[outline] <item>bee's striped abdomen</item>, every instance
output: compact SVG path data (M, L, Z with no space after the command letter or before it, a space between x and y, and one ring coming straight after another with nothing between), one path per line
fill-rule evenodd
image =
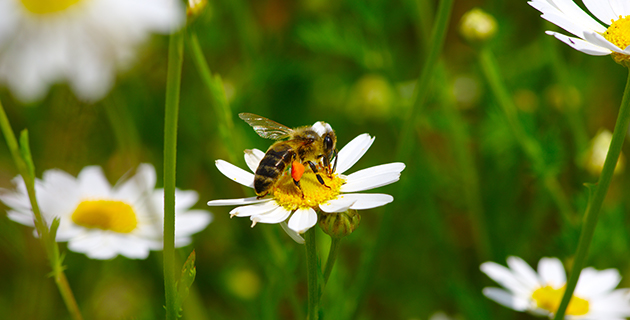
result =
M262 195L267 193L285 169L287 165L294 159L295 153L291 146L283 143L277 143L270 148L260 162L255 174L254 184L254 188L257 195Z

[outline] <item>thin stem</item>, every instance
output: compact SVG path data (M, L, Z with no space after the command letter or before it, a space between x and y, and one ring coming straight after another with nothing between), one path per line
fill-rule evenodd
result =
M109 97L104 100L102 104L112 128L119 150L123 153L130 163L132 167L137 165L138 161L139 139L140 141L139 135L128 109L120 101L115 93L111 93Z
M323 286L325 286L327 283L338 255L341 241L341 238L335 237L331 237L331 244L330 249L326 263L323 276L324 278L324 282Z
M467 124L456 107L452 97L452 93L448 92L448 88L446 76L446 70L443 61L440 61L436 73L436 80L439 81L438 87L444 88L442 94L442 101L439 103L447 120L446 123L451 142L453 154L459 168L463 197L465 201L470 221L470 228L472 233L478 261L482 262L493 258L491 243L489 239L486 224L486 218L484 214L483 203L479 186L479 178L475 161L475 157L470 142L471 138L468 132Z
M0 103L0 129L1 129L18 170L24 181L35 218L35 226L48 258L57 287L73 320L82 320L83 318L63 270L62 262L57 244L53 236L51 236L50 231L46 222L42 215L36 199L34 169L30 155L30 150L25 155L26 159L20 154L18 142L14 134L1 102ZM26 144L22 146L28 151L28 138L21 141Z
M308 320L317 320L318 310L319 291L317 277L318 270L315 233L315 228L310 228L305 234L305 241L307 264L308 301Z
M572 296L587 256L589 247L598 221L599 213L611 182L613 175L630 122L630 73L629 73L623 96L612 139L598 183L592 187L594 190L587 207L575 257L572 269L563 298L555 316L555 320L563 319L567 307Z
M403 125L400 135L400 141L397 152L397 159L403 162L408 159L410 151L415 149L410 146L414 143L412 136L416 117L420 110L424 104L429 91L431 82L437 62L442 50L445 39L453 3L453 0L441 0L439 4L436 21L432 31L431 42L429 46L429 51L423 64L421 72L415 86L413 95L411 108L408 110L406 120Z
M234 127L232 113L227 101L221 78L217 75L213 76L204 55L195 32L191 30L188 34L188 42L193 61L200 76L210 96L215 114L217 126L224 145L228 148L229 156L232 162L236 161L238 152L237 151L238 141L234 141L237 136L234 133Z
M575 225L575 215L572 210L568 199L557 180L556 176L545 162L542 149L535 139L531 138L527 133L518 118L518 113L517 108L512 99L499 72L499 68L495 58L490 48L485 47L480 50L479 57L481 66L487 81L506 117L512 132L524 153L528 157L540 179L558 208L564 220L571 225Z
M175 251L174 246L175 224L175 191L178 115L183 54L184 30L181 30L171 35L169 44L168 67L166 90L164 137L164 246L163 256L166 308L166 319L171 320L177 319L178 310L177 305L175 275Z

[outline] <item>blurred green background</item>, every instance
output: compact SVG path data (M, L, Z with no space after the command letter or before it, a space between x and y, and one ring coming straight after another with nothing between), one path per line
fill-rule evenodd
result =
M404 161L407 167L398 183L374 191L392 194L396 201L384 207L363 211L360 228L342 241L341 252L322 301L322 319L425 319L438 310L467 319L530 319L534 316L511 311L482 296L483 286L498 286L478 270L482 262L492 260L504 265L507 256L516 254L534 266L542 256L557 256L570 268L587 199L586 182L595 182L598 177L585 169L585 157L590 141L603 127L612 131L625 82L625 71L609 57L589 57L544 34L544 30L557 30L524 1L455 1L443 51L424 103L414 119L407 119L414 87L426 56L438 1L284 0L223 0L212 2L189 27L198 37L211 71L222 79L233 122L227 145L219 127L226 121L193 62L189 46L185 47L178 139L177 186L182 189L194 189L200 193L199 209L209 200L254 195L220 174L213 162L219 158L246 167L240 152L247 148L266 149L272 142L259 137L235 115L240 112L257 113L291 127L326 121L336 130L339 148L364 131L376 137L373 147L348 173L382 163ZM161 186L165 86L168 37L154 37L139 53L135 67L118 75L116 86L104 100L93 104L79 103L65 84L54 86L44 101L29 105L19 104L5 88L0 88L0 97L16 132L28 127L37 174L57 167L75 175L86 165L102 165L112 183L139 162L155 164ZM252 230L249 219L229 219L229 207L214 207L214 221L195 237L192 245L178 250L183 260L194 247L197 254L197 279L184 309L184 319L303 319L306 308L306 272L304 247L293 242L277 225L258 225ZM86 319L163 319L162 253L154 251L146 261L136 261L120 257L107 261L97 261L64 249L69 280ZM30 229L2 217L0 223L0 314L7 319L70 319L52 279L42 248ZM533 162L522 150L480 67L478 50L466 44L457 34L459 20L463 14L477 5L496 17L499 31L490 44L526 132L541 148L540 158ZM629 174L623 173L614 177L586 263L599 269L618 268L624 277L620 286L630 286L628 205ZM5 144L0 142L0 187L9 188L17 172ZM397 159L401 129L405 121L413 121L412 142L404 159ZM548 188L554 178L568 202L570 219L565 220ZM318 232L320 256L325 260L330 238Z

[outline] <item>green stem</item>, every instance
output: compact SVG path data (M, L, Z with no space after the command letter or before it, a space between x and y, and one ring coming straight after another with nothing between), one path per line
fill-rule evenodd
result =
M324 277L324 281L323 285L324 287L327 283L338 255L341 241L341 238L335 237L331 237L331 244L330 249L326 263L323 276Z
M317 258L315 232L316 232L315 228L310 228L305 234L305 241L307 264L308 301L308 320L317 320L318 312L319 289L317 282L318 267Z
M235 162L239 153L237 151L238 141L235 141L234 127L232 113L226 98L221 78L217 75L213 76L204 55L195 32L191 30L188 34L188 42L193 61L200 76L210 96L215 114L217 126L224 145L228 148L229 157L231 162Z
M512 99L499 72L499 69L497 61L489 47L485 47L480 50L479 56L481 67L490 87L505 115L512 131L521 148L532 164L536 172L558 208L564 220L571 225L575 225L575 215L572 210L568 199L561 188L556 176L547 165L544 159L542 149L535 139L531 138L527 133L518 118L518 113L517 108Z
M165 288L166 310L166 319L171 320L175 320L179 311L176 306L177 302L175 276L175 251L174 247L175 227L175 191L178 115L183 54L184 30L181 30L171 35L169 44L168 67L166 90L164 135L164 242L163 256Z
M36 199L34 169L33 162L30 156L30 151L28 145L28 137L24 135L25 139L21 140L23 150L28 150L20 154L19 146L1 102L0 103L0 129L1 129L18 170L24 181L35 218L35 226L48 258L57 287L73 320L82 320L83 318L63 270L64 269L57 244L54 238L54 231L52 235L45 220L42 215Z
M598 183L594 187L594 192L591 197L587 207L575 257L572 269L563 298L555 316L555 320L563 319L567 307L572 296L587 256L589 247L598 221L599 213L611 182L613 175L630 122L630 73L629 73L623 96L612 139Z
M458 165L462 184L462 191L470 220L470 228L472 232L475 247L477 254L477 258L480 263L493 258L491 243L488 234L486 224L486 218L484 214L483 203L479 186L479 180L478 171L475 162L475 157L470 145L470 136L468 132L467 124L460 113L456 108L451 92L448 92L448 88L446 76L446 70L444 65L441 60L436 71L436 79L439 83L438 86L443 88L441 105L446 118L447 129L450 137L453 154Z
M397 152L397 159L404 162L409 158L410 152L415 149L412 147L413 141L412 135L415 127L415 118L424 104L429 91L431 82L437 62L442 50L453 4L453 0L441 0L439 5L434 27L432 31L430 50L427 55L423 65L423 68L416 83L412 99L412 104L407 113L406 121L404 123L400 135L400 141Z
M138 163L138 153L140 142L139 135L128 109L120 101L115 93L112 93L108 98L104 99L102 105L105 111L113 131L119 149L130 162L130 167L136 166Z

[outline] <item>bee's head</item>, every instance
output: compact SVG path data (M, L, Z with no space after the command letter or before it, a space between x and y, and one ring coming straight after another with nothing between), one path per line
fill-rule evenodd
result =
M323 152L327 159L331 160L335 153L336 147L336 136L332 127L328 123L321 121L314 123L312 128L322 138L322 142Z

